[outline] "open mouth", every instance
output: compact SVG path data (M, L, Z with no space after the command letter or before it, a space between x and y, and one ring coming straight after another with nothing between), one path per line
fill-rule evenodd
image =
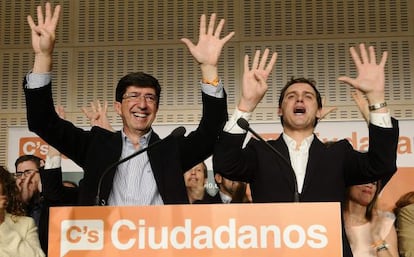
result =
M304 114L306 111L307 110L303 107L296 107L294 110L294 114Z
M141 113L133 113L134 116L138 118L146 118L148 115L149 114Z

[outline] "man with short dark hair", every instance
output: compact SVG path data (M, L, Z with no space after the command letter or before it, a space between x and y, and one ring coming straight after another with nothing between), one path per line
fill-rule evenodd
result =
M241 99L233 115L226 124L215 149L212 167L230 179L250 183L253 201L262 203L275 202L344 202L346 187L389 176L396 172L396 154L399 130L397 121L391 118L385 102L384 89L384 66L388 55L385 51L379 64L377 64L373 46L366 49L361 43L359 56L353 46L350 51L358 72L358 78L340 77L339 79L364 93L370 105L369 144L371 144L367 153L356 152L347 140L341 140L328 146L321 142L314 133L317 122L321 116L322 106L321 97L313 81L303 78L291 79L281 91L278 113L283 124L283 132L277 140L269 140L268 143L280 153L278 155L257 139L251 139L243 150L242 147L247 132L237 125L237 121L241 116L248 121L254 110L263 97L268 87L266 80L271 71L265 70L263 60L254 60L251 70L245 62ZM346 237L344 237L344 256L352 256Z
M222 82L218 76L218 60L224 44L230 40L234 33L229 33L225 38L219 38L224 24L223 18L214 30L217 15L211 15L208 26L205 15L201 16L199 41L196 46L188 39L182 39L201 68L202 78L200 85L202 93L203 114L198 128L187 136L168 137L156 146L116 167L110 168L106 174L102 173L114 163L161 140L151 127L159 108L161 88L156 78L143 72L134 72L122 77L117 86L115 108L118 115L122 118L123 126L121 131L112 132L95 126L89 131L76 127L71 123L60 118L56 113L53 105L51 75L55 35L60 13L60 5L56 6L53 11L50 3L45 4L45 16L41 7L37 9L38 25L30 15L27 19L31 29L32 45L35 55L33 70L25 77L24 84L29 129L34 132L84 169L84 177L79 187L79 205L94 205L97 197L103 205L154 205L188 203L183 177L183 173L212 154L214 143L227 118L226 96Z
M39 172L44 163L42 159L34 155L22 155L16 159L15 163L15 167L16 171L14 175L16 179L16 184L19 189L21 196L22 201L25 203L25 207L27 214L35 220L35 223L38 227L40 218L42 202L41 195L41 181Z

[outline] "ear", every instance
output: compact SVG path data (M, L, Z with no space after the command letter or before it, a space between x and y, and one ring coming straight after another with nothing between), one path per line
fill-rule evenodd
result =
M116 113L121 116L122 112L121 108L122 104L119 102L115 101L114 104L114 108Z
M278 115L279 117L282 116L282 111L281 107L278 107Z
M322 115L322 108L318 108L318 109L316 113L316 117L318 120L321 119Z

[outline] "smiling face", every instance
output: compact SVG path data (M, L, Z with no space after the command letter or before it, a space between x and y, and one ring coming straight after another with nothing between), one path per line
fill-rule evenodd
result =
M23 174L21 176L17 177L16 178L16 184L21 188L23 184L24 184L26 180L30 180L28 186L28 190L32 190L34 194L35 193L39 192L40 179L39 168L40 168L35 162L31 160L21 162L17 165L16 172L17 173Z
M302 82L298 82L291 85L285 90L283 96L279 110L279 116L282 116L285 132L290 130L301 131L306 131L312 134L317 120L320 116L321 107L319 107L318 102L318 96L313 87L307 83Z
M145 134L149 131L154 120L155 120L158 109L157 99L155 89L152 87L134 86L130 86L126 88L125 93L121 102L115 102L115 108L117 112L121 117L123 122L123 129L127 136L134 138L132 135L138 135L139 137ZM152 100L155 95L155 101Z
M189 188L200 188L198 189L204 188L204 186L207 180L206 173L206 168L204 164L200 163L184 173L184 178L186 187Z

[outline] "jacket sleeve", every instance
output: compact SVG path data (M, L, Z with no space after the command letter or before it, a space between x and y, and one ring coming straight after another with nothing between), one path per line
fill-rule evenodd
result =
M226 96L223 98L218 98L202 93L203 108L202 113L202 117L196 130L191 132L187 137L180 141L180 147L182 154L181 156L182 168L185 171L204 160L213 154L213 150L218 137L221 132L228 117L227 110L227 103Z
M35 133L44 140L76 163L82 167L85 162L87 148L91 139L89 131L87 131L75 126L70 122L60 118L55 111L52 95L52 85L50 82L48 85L34 89L24 88L26 100L27 118L29 130ZM26 79L23 83L26 84Z
M33 219L29 217L17 217L17 222L14 223L9 216L0 226L0 256L4 256L25 257L29 256L38 257L44 257L45 255L41 249L38 235L36 226Z
M369 124L369 149L367 153L363 153L353 150L349 152L348 160L346 162L347 166L346 181L348 186L353 185L363 184L378 180L382 180L386 183L393 175L397 169L396 163L397 157L397 150L399 134L398 120L392 119L393 128L384 128Z
M218 172L227 178L232 180L249 182L253 175L253 170L257 169L256 164L257 161L256 154L250 146L254 144L257 140L251 139L245 148L242 147L247 134L233 134L223 131L220 136L215 148L213 158L213 170Z

